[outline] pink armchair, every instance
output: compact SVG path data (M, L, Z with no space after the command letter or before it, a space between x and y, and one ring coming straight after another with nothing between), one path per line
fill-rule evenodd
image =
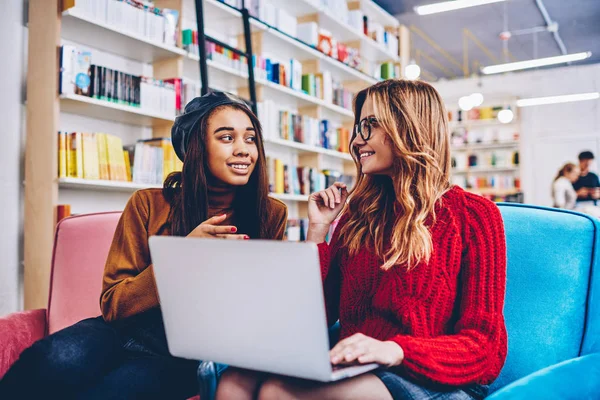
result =
M19 356L21 352L43 337L73 324L83 319L100 315L99 300L104 266L117 223L121 214L120 212L107 212L69 217L59 222L56 229L50 279L48 308L14 313L0 318L0 377L2 377Z

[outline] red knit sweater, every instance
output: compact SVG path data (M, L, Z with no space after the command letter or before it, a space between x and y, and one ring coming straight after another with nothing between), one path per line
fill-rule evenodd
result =
M408 273L405 265L397 265L386 272L381 269L382 261L366 248L351 258L339 247L338 236L348 218L343 216L329 245L323 242L319 246L328 317L330 321L340 320L342 339L359 332L379 340L392 340L404 349L405 358L401 366L393 371L420 381L454 386L491 383L498 375L504 363L507 350L507 338L503 314L506 265L506 249L503 222L498 208L492 202L454 186L444 197L437 209L437 221L430 229L433 242L433 251L429 264L421 263Z

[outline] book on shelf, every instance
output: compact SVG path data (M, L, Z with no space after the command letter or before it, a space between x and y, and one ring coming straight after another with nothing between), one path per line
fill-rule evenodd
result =
M151 41L169 46L176 46L179 20L179 12L173 9L159 8L145 1L131 0L63 0L63 10L72 9L93 20Z
M354 182L354 177L350 175L345 175L338 171L329 169L323 170L302 166L287 165L282 160L267 156L267 167L268 171L270 192L278 194L307 195L325 189L330 186L335 182L345 182L350 188Z
M132 181L138 183L155 185L162 184L166 177L171 173L177 171L181 171L183 165L176 155L171 142L170 138L154 138L156 139L140 140L133 146L133 151L128 147L130 157L132 164Z
M273 101L268 100L263 102L258 103L258 116L263 126L263 135L266 140L273 139L282 139L305 144L310 146L332 150L347 153L349 150L350 130L341 125L325 119L321 120L303 115L293 111L280 107Z
M297 242L306 240L309 222L307 218L303 219L297 218L292 219L288 219L284 236L284 240Z
M156 184L161 184L170 172L181 170L182 164L177 158L170 140L159 138L139 141L133 146L123 146L122 139L117 136L104 133L70 132L59 132L59 174L59 178L76 178L92 180L121 181L132 181L137 183Z
M175 116L176 108L176 88L172 82L165 81L143 76L137 76L92 63L93 53L89 51L83 51L71 45L63 45L61 49L59 86L61 94L69 95L73 94L85 96L100 100L139 108L147 112L171 116Z

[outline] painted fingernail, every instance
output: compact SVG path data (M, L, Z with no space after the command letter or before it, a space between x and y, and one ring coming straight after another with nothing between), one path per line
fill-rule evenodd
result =
M231 230L231 231L235 233L237 230L237 228L236 227L232 227Z
M249 240L250 238L250 237L246 235L245 237L244 235L244 240Z

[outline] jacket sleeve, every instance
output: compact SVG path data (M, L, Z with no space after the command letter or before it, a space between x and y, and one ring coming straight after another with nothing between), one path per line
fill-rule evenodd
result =
M105 320L112 321L126 318L158 306L158 297L154 278L153 267L150 263L147 226L148 222L148 206L140 192L136 192L131 198L125 208L117 226L105 267L100 303L102 314Z
M398 335L389 339L400 345L404 350L405 358L400 368L416 379L458 386L475 383L484 384L490 383L498 376L506 358L507 348L507 337L503 314L506 272L506 248L503 224L499 209L491 202L482 198L473 200L466 208L466 246L463 250L459 290L457 294L459 305L459 317L453 328L453 334L429 338L420 338L407 335Z

